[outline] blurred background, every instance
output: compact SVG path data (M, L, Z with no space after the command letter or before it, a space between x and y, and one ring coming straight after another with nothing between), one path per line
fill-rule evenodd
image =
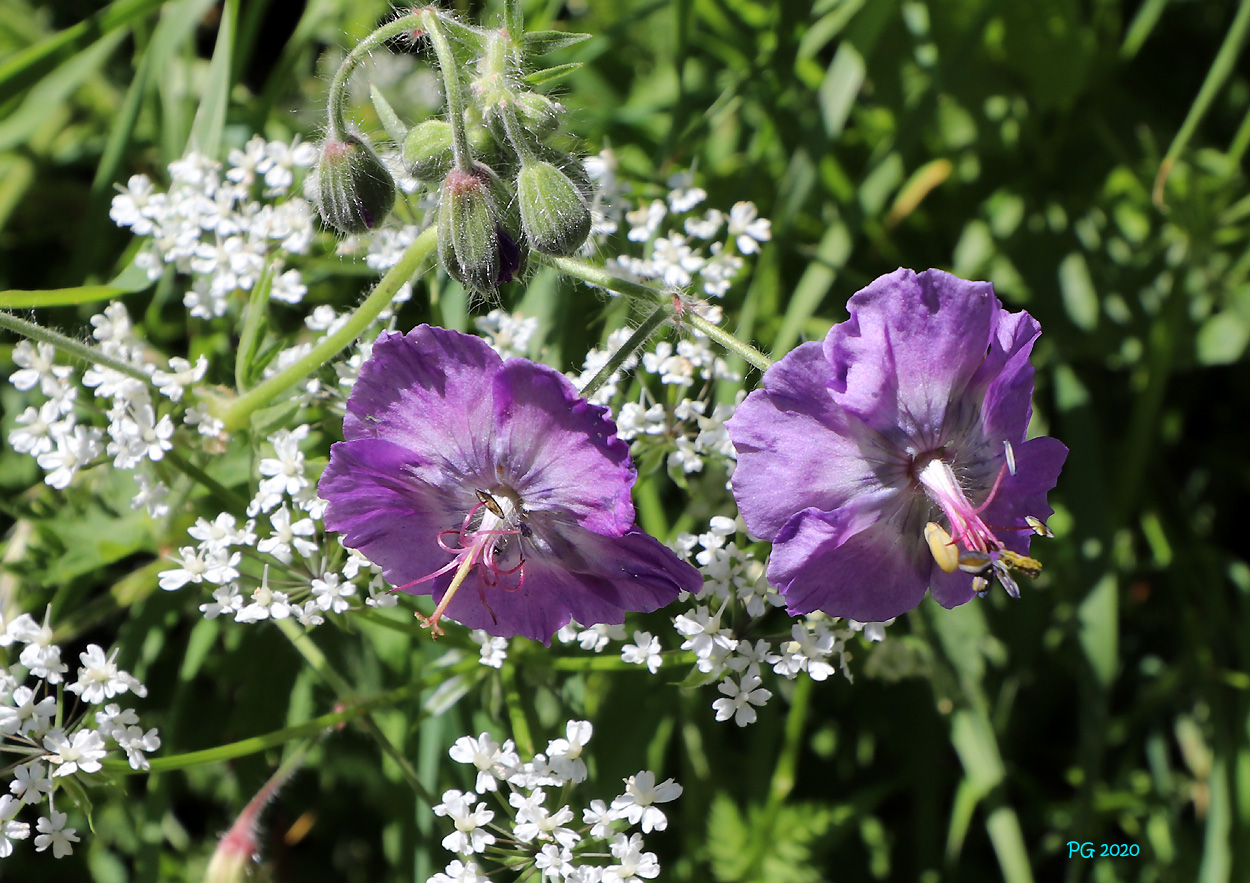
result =
M991 280L1004 302L1041 320L1034 433L1058 436L1072 451L1053 499L1055 540L1039 545L1046 571L1015 603L1000 593L952 612L926 606L890 627L885 643L855 653L854 680L811 684L787 782L775 764L789 722L778 700L746 731L711 721L709 691L656 690L645 674L583 680L548 693L593 710L601 781L665 759L687 790L658 846L668 881L922 880L1231 881L1250 879L1250 569L1234 517L1249 501L1250 196L1244 170L1250 138L1250 4L1204 0L703 0L525 2L528 25L594 34L556 59L585 63L556 89L583 151L616 150L624 177L661 188L671 173L693 168L713 207L750 199L772 223L772 242L724 301L728 326L778 356L844 318L849 295L899 265ZM104 283L127 265L135 243L107 217L115 186L138 171L164 182L166 165L183 154L198 113L222 113L211 149L220 157L252 136L317 139L328 78L344 51L391 14L389 4L365 0L30 2L0 0L0 292ZM278 727L313 696L283 641L244 628L195 639L178 600L150 590L156 546L118 534L119 513L85 506L35 530L46 563L0 572L21 611L56 599L73 639L123 643L123 659L168 706L150 715L170 750L188 751ZM368 740L345 734L286 789L271 811L266 850L275 880L415 880L435 829ZM0 880L197 880L216 837L265 778L274 758L256 755L231 763L128 782L95 806L94 828L74 857L58 862L27 848L0 864ZM410 122L434 112L439 96L425 60L396 50L364 72ZM168 283L124 300L146 334L169 352L185 351L194 329ZM488 696L474 714L459 709L406 731L400 710L391 721L435 779L452 738L490 720ZM0 449L0 520L7 531L49 502L34 460ZM322 276L311 272L309 302L354 303L373 275L328 251ZM1137 858L1069 858L1069 842L1138 844ZM40 321L77 333L99 303L39 311ZM377 652L400 672L414 649L389 633ZM571 319L557 333L570 354L598 341ZM4 436L13 426L16 391L0 388ZM498 16L497 4L456 3L468 17ZM362 87L357 120L379 132ZM0 372L10 373L13 338L0 339ZM544 671L537 660L530 688L542 703ZM641 707L657 732L638 735Z

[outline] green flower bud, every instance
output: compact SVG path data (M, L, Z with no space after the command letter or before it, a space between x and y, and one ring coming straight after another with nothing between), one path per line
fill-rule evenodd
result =
M543 95L533 92L524 92L515 97L515 103L521 122L528 131L541 138L554 133L558 128L564 109L562 105Z
M316 206L325 224L343 234L361 233L380 225L394 207L397 188L392 176L373 149L361 135L350 133L341 139L332 136L324 143L316 166L306 185L306 195Z
M506 209L511 196L490 168L479 162L471 173L454 168L447 173L441 186L438 220L438 247L440 260L449 274L471 290L486 292L513 278L521 269L524 255Z
M452 129L449 123L443 120L431 119L423 122L412 128L404 140L402 150L402 159L410 174L423 181L435 181L444 177L453 164Z
M587 240L591 227L591 216L586 200L567 174L555 165L544 161L523 163L517 182L517 193L523 231L530 245L541 252L558 255L572 254Z

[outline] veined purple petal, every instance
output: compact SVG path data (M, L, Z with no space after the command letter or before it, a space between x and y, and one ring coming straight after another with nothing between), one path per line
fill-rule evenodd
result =
M501 359L482 339L422 324L403 335L396 332L383 332L374 344L372 356L363 365L348 402L344 425L344 439L379 438L390 440L420 455L423 461L438 465L441 474L429 478L433 484L443 483L450 474L473 481L488 468L494 425L490 378L502 365Z
M831 615L867 622L885 621L917 606L928 587L933 560L921 543L901 533L896 525L881 517L879 510L849 505L829 514L809 510L797 515L784 541L775 544L768 570L768 579L782 591L791 615L821 610Z
M679 589L695 593L701 588L702 576L652 537L635 528L621 537L608 537L570 525L553 539L551 553L527 557L524 582L517 589L482 589L477 583L465 583L447 608L447 615L469 628L482 629L493 635L522 635L549 645L552 635L572 619L582 623L621 623L627 611L650 612L671 603ZM440 600L451 576L446 574L436 580L435 600Z
M731 481L747 527L754 536L773 540L796 510L811 508L829 511L876 486L878 482L857 441L850 437L846 416L835 404L826 387L833 373L819 343L803 344L769 369L764 378L767 395L749 395L726 424L740 459Z
M581 400L571 382L557 371L522 359L509 359L493 379L495 433L493 459L508 475L507 481L524 497L528 511L556 510L571 513L584 528L606 535L621 536L633 527L635 518L630 490L636 475L629 458L628 445L619 439L606 409Z
M932 269L919 274L902 269L872 282L848 301L849 319L831 330L823 348L835 374L831 386L838 404L878 430L900 431L921 444L936 441L949 405L960 396L981 363L991 339L998 302L989 283L971 283Z
M344 534L344 545L359 550L382 568L385 576L393 585L403 585L441 567L449 558L437 545L437 533L429 525L456 526L471 506L472 493L431 486L414 478L414 470L424 464L414 453L390 441L379 439L359 439L332 445L330 460L319 483L318 493L329 502L324 517L326 528Z

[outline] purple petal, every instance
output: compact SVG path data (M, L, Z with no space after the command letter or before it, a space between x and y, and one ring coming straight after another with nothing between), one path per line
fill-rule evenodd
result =
M987 384L982 403L982 428L986 438L1007 440L1015 444L1023 439L1032 411L1032 392L1035 372L1030 357L1033 345L1040 335L1040 326L1027 312L1009 313L1004 311L1001 315L995 339L973 385Z
M551 553L526 556L524 582L517 590L485 586L472 574L447 607L447 616L471 628L502 636L518 634L549 645L552 635L572 619L582 623L621 623L627 611L650 612L673 602L681 591L697 592L703 583L701 575L655 539L635 528L621 537L607 537L570 525L554 540ZM438 579L435 600L440 600L451 576L446 574Z
M506 481L521 495L528 510L571 514L585 529L618 538L633 527L635 517L630 491L636 474L630 461L628 445L616 437L616 429L606 409L581 400L571 382L557 371L523 359L509 359L495 377L493 388L495 432L492 457L506 475Z
M1006 526L1023 526L1025 517L1030 515L1045 520L1054 512L1046 500L1048 492L1054 488L1068 452L1067 447L1053 437L1039 437L1025 442L1015 448L1016 474L1005 476L997 494L983 514L988 523ZM1022 553L1027 552L1032 534L1025 531L1013 532L1004 529L999 534L1009 549Z
M491 381L503 363L499 356L480 338L422 324L404 335L385 331L374 344L372 357L364 364L348 402L343 434L347 440L375 438L387 439L411 451L445 475L448 470L461 481L478 481L489 458L493 432ZM449 483L453 477L425 476L433 483Z
M796 511L808 508L830 511L879 484L859 445L848 436L847 417L836 407L826 387L833 373L819 343L802 344L771 367L763 377L763 387L752 392L725 425L740 458L732 479L734 493L749 530L756 537L772 540Z
M939 567L933 566L930 572L930 593L941 606L948 609L967 603L976 596L973 586L973 574L958 570L948 574Z
M1001 308L990 283L966 281L934 269L918 274L902 268L871 283L848 301L849 320L832 328L823 347L835 373L831 385L837 403L877 429L902 434L925 444L936 444L949 404L960 396L985 357L996 315Z
M786 600L789 614L803 614L819 609L828 614L865 622L881 622L915 608L923 598L934 566L931 555L918 534L900 531L899 526L871 506L849 505L831 513L801 512L786 529L784 542L775 543L767 572L769 580L778 587Z
M437 570L451 559L437 544L437 534L442 529L458 527L474 501L445 488L433 487L414 478L414 470L423 465L416 454L386 440L360 439L332 445L330 461L320 480L317 493L328 502L324 520L326 528L343 534L344 546L357 549L381 567L386 578L398 587Z

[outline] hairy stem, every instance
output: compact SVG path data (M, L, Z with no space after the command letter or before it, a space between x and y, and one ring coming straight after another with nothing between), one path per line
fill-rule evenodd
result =
M371 293L342 327L327 335L304 357L232 402L218 406L213 413L224 422L227 431L235 431L245 424L252 413L273 401L277 396L314 372L360 335L392 301L401 286L411 279L427 256L434 250L437 240L437 227L429 227L406 250L398 263L389 270Z
M105 354L96 347L81 342L31 321L0 311L0 328L4 328L24 337L53 345L59 350L81 361L109 368L145 383L152 383L149 375L137 367Z

